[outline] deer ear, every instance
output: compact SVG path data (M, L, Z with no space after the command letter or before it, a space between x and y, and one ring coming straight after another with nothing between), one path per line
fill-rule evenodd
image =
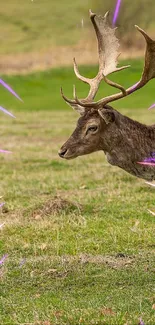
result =
M98 110L99 115L103 118L106 124L109 124L114 122L115 120L115 116L114 112L110 109L104 108Z
M68 106L70 106L80 114L81 116L85 114L85 107L83 107L77 104L71 104L67 103L66 101L66 103L70 105Z

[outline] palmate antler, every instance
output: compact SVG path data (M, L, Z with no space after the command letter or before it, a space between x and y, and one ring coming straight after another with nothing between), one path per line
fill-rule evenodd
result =
M106 76L112 73L126 68L130 66L128 66L117 68L117 64L119 43L115 35L115 29L113 29L109 26L108 17L108 13L104 17L98 16L90 11L90 17L94 27L97 37L98 42L99 62L99 71L96 77L93 79L82 77L79 73L75 60L74 61L74 70L77 77L84 82L88 83L90 86L90 90L88 96L84 99L79 100L76 94L76 90L74 87L74 100L71 100L65 97L61 89L62 96L66 102L76 109L84 107L91 107L98 108L103 107L110 102L115 101L129 95L139 89L146 85L151 79L155 78L155 41L150 38L142 29L137 26L136 27L141 34L145 37L146 43L145 63L143 73L141 79L133 86L126 89L122 86L109 80ZM96 102L92 102L98 90L100 83L103 80L111 86L121 90L121 92L104 98Z
M90 18L94 27L96 34L98 42L99 64L99 68L98 73L96 77L92 79L84 77L80 75L75 58L74 61L74 71L78 79L90 85L90 90L87 97L79 101L75 93L75 88L74 91L74 100L68 99L64 94L61 87L61 94L64 100L68 103L75 108L78 108L80 103L80 106L86 106L86 104L90 104L93 100L98 90L99 86L101 82L108 74L128 68L130 66L124 66L117 69L117 60L120 53L118 54L119 42L115 35L115 29L110 28L108 21L108 13L106 13L104 17L98 16L90 11ZM115 83L115 87L119 89L125 94L125 89L121 86Z

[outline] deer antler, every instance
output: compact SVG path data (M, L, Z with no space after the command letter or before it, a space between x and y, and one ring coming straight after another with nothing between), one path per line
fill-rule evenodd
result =
M63 93L61 87L61 94L64 100L68 103L75 108L77 104L83 106L92 102L98 90L100 84L103 79L110 84L115 87L122 90L122 92L125 96L126 91L123 87L115 83L115 84L109 81L105 78L108 74L128 68L130 66L124 66L117 69L117 62L119 54L118 51L119 46L119 42L115 35L115 28L113 29L109 26L108 17L108 11L104 17L98 16L90 11L90 18L94 27L96 34L98 42L99 64L99 68L97 76L92 79L82 76L79 72L77 64L74 58L74 71L78 79L79 79L85 83L89 84L90 88L89 94L85 99L78 100L75 94L75 100L68 99Z
M120 88L122 92L103 98L100 100L96 102L83 104L82 102L78 100L78 102L81 106L99 108L99 107L103 107L107 104L111 102L115 101L131 94L141 88L145 86L151 79L155 78L155 41L150 38L147 34L146 32L136 25L137 26L135 26L138 30L144 37L146 41L146 45L145 62L144 68L140 81L138 82L133 86L124 91L124 88L120 86ZM104 76L104 80L110 85L114 87L119 88L118 85L109 80L105 77Z

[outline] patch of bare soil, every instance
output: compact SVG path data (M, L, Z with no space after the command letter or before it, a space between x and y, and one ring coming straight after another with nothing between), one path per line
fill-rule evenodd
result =
M37 219L41 218L45 216L56 215L62 213L66 213L80 211L82 210L82 206L79 204L75 202L71 202L67 200L60 197L56 197L52 199L47 201L38 208L34 209L31 213L31 216Z
M83 254L81 255L80 256L80 260L82 264L90 263L93 264L104 264L111 268L116 269L120 269L126 267L131 267L134 261L134 260L133 256L132 258L123 254L119 254L115 256L111 256L97 255L95 256L87 254Z

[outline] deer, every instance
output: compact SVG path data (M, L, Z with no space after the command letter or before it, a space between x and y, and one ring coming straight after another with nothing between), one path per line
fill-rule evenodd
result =
M145 31L136 25L135 26L145 39L146 45L144 68L140 80L133 86L126 89L121 85L108 79L108 75L130 67L126 66L118 67L118 58L120 54L118 51L120 45L116 33L116 29L109 23L109 13L107 12L103 17L94 13L90 10L90 19L93 25L96 35L98 45L99 67L97 75L92 79L82 76L79 71L75 58L74 59L74 71L77 78L83 82L89 85L90 89L86 98L79 99L77 95L76 87L73 85L73 99L69 99L65 96L61 86L61 95L63 99L68 104L80 114L75 130L66 142L62 146L58 153L61 158L66 159L72 159L84 155L99 151L103 151L106 156L108 163L114 166L117 166L133 176L149 181L155 180L155 167L149 165L145 165L141 163L148 157L155 155L155 125L145 125L128 117L123 115L108 104L130 95L145 86L151 80L155 77L155 43ZM100 85L102 80L110 86L120 90L116 93L105 97L97 101L94 100Z

